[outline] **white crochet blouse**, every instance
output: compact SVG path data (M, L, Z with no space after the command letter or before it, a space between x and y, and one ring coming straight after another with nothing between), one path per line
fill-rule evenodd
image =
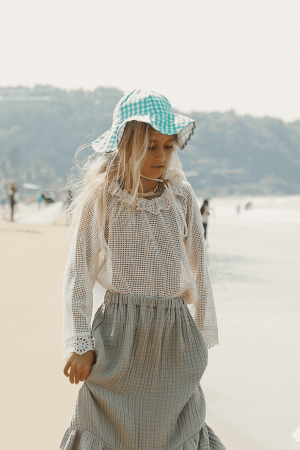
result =
M93 349L93 341L90 324L93 304L93 288L96 281L105 289L120 293L165 298L174 298L183 296L186 300L193 318L198 325L209 348L218 343L217 324L213 296L208 272L206 251L200 211L193 189L182 173L169 180L177 208L171 200L167 189L160 197L151 199L142 198L134 209L129 209L128 205L132 197L115 182L110 185L107 204L108 218L105 229L105 237L108 243L108 250L104 266L98 262L101 253L98 223L95 210L96 196L92 197L83 207L73 237L64 277L64 357L71 352L82 354ZM187 230L185 228L182 217L186 220ZM177 207L183 214L178 214Z

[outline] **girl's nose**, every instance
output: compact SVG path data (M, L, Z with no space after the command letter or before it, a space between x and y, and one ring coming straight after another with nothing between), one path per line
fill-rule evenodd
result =
M155 156L154 154L156 160L157 159L161 159L163 163L163 161L166 159L166 153L164 147L165 146L160 146L156 149Z

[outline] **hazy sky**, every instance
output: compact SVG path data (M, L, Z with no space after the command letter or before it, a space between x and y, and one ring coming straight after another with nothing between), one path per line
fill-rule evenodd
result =
M98 86L110 86L128 90L139 87L154 90L167 96L173 106L183 110L224 111L233 108L240 114L268 115L290 120L300 119L300 0L124 0L53 0L49 1L31 0L15 0L2 2L0 25L0 86L48 84L66 88L81 88L92 89Z

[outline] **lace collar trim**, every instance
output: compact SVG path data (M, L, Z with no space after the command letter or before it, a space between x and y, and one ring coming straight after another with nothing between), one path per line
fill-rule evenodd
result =
M171 208L172 204L167 194L166 190L164 190L160 197L156 198L149 199L141 197L139 199L135 209L139 211L143 210L151 213L157 215L159 214L161 210L168 210ZM115 197L117 201L123 204L128 206L132 205L132 195L128 192L122 189L117 181L112 181L108 189L110 194ZM184 197L183 185L183 181L186 177L179 175L174 176L176 177L169 177L169 184L175 196Z

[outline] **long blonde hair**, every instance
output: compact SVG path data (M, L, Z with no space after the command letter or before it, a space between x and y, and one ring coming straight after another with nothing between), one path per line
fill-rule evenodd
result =
M118 151L100 154L100 156L89 157L81 169L81 178L79 182L71 184L73 192L77 192L68 208L69 215L72 219L71 224L73 229L78 221L82 207L87 202L93 197L97 199L95 204L100 231L100 236L101 248L106 254L107 246L104 234L105 222L107 219L107 199L111 182L116 181L121 185L124 190L130 192L131 196L131 207L134 208L140 199L138 195L139 190L143 193L143 187L140 178L141 170L146 158L149 153L149 133L153 129L150 124L133 120L126 124L119 146ZM173 173L177 172L181 169L181 165L175 147L172 155L173 165ZM166 180L166 175L169 171L169 166L161 178ZM175 137L174 146L178 145L177 135Z

